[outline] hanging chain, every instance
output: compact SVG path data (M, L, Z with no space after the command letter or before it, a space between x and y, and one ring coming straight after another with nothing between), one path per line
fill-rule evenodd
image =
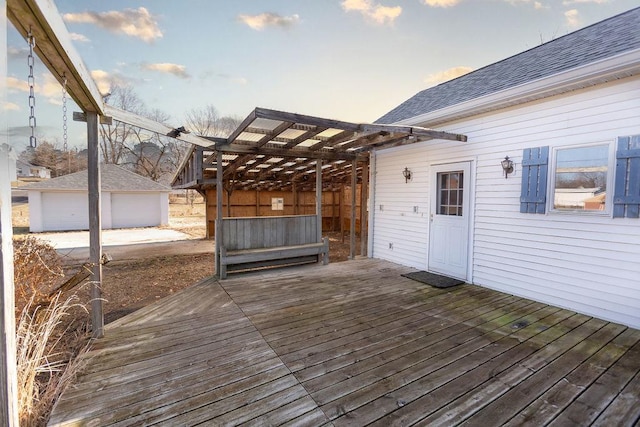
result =
M63 75L62 95L63 129L63 149L66 154L67 152L68 162L68 173L71 173L71 154L68 148L68 137L67 114L67 80L66 75Z
M28 83L29 89L29 110L30 108L29 125L31 130L30 143L30 147L35 148L37 144L36 135L35 137L36 128L35 105L35 90L34 67L34 56L33 52L35 45L35 39L30 28L27 39L29 47L28 63L29 69Z

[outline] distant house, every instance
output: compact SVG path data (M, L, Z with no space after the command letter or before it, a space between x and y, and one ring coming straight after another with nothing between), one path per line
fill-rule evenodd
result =
M16 162L16 172L18 178L32 178L51 179L51 170L45 167L34 165L18 160Z
M380 118L378 123L421 126L468 135L468 143L434 140L374 151L371 161L372 177L370 229L371 256L462 279L480 285L640 328L640 9L639 7L416 94ZM501 162L508 156L514 163L512 171L505 175ZM406 167L411 173L410 181L402 175Z
M101 168L101 186L102 190L101 209L102 229L168 225L168 197L170 188L112 164L103 164ZM88 177L87 170L32 184L21 188L28 191L31 232L74 230L89 229L88 202Z

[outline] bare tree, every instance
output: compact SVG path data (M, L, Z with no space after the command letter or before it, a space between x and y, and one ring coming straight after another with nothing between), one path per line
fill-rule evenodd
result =
M130 137L124 144L126 164L130 166L132 170L155 181L159 181L162 177L171 172L166 166L166 155L169 138L153 132L148 132L142 129L135 127L131 127L131 132ZM166 124L171 116L159 110L153 110L145 116L157 122Z
M210 104L205 107L188 111L185 115L186 127L192 132L198 135L205 136L215 136L226 137L237 128L241 121L240 118L232 116L220 116L219 111L212 105Z
M106 163L119 164L123 163L127 151L126 147L126 143L135 133L135 127L115 120L112 125L101 125L100 134L101 136L100 145L103 161ZM121 86L113 85L111 93L107 100L108 104L121 109L141 115L145 116L145 108L143 102L134 91L132 86Z
M104 161L108 163L119 164L141 175L156 181L163 181L167 182L177 168L176 164L180 161L186 150L185 144L166 136L152 132L115 120L112 125L101 125L101 149ZM168 124L171 116L157 109L147 110L143 102L134 91L131 86L114 86L107 102L116 107L142 116L163 124Z

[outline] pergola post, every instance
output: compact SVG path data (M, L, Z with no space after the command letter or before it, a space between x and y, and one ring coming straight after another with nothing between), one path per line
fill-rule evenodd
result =
M367 162L363 162L360 205L360 218L361 254L363 256L367 256L368 236L367 228L368 228L367 214L368 210L368 203L367 205L368 195L369 167Z
M102 266L101 261L102 255L101 232L101 184L99 154L98 125L98 114L93 112L86 112L87 126L88 164L88 188L89 224L90 262L92 266L91 302L92 333L94 338L101 338L104 334L104 323L102 293Z
M316 163L316 204L317 226L317 240L319 243L322 239L322 160L317 158Z
M299 203L298 196L297 183L295 180L292 184L293 208L293 215L298 215L299 213Z
M355 239L356 206L356 197L357 175L357 160L352 160L351 183L351 206L350 229L350 252L349 259L353 260L355 257L355 245L356 237Z
M218 150L216 152L216 210L215 233L215 273L217 277L220 277L220 269L221 265L220 252L223 239L222 235L223 201L223 168L222 164L223 158L223 152Z

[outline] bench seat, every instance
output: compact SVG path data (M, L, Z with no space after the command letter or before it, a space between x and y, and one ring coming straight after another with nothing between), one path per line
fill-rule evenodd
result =
M328 258L329 246L328 239L324 238L320 243L311 243L287 246L236 250L229 251L224 247L220 247L220 278L225 279L228 271L248 270L249 269L306 263L321 262L325 265L328 264Z

